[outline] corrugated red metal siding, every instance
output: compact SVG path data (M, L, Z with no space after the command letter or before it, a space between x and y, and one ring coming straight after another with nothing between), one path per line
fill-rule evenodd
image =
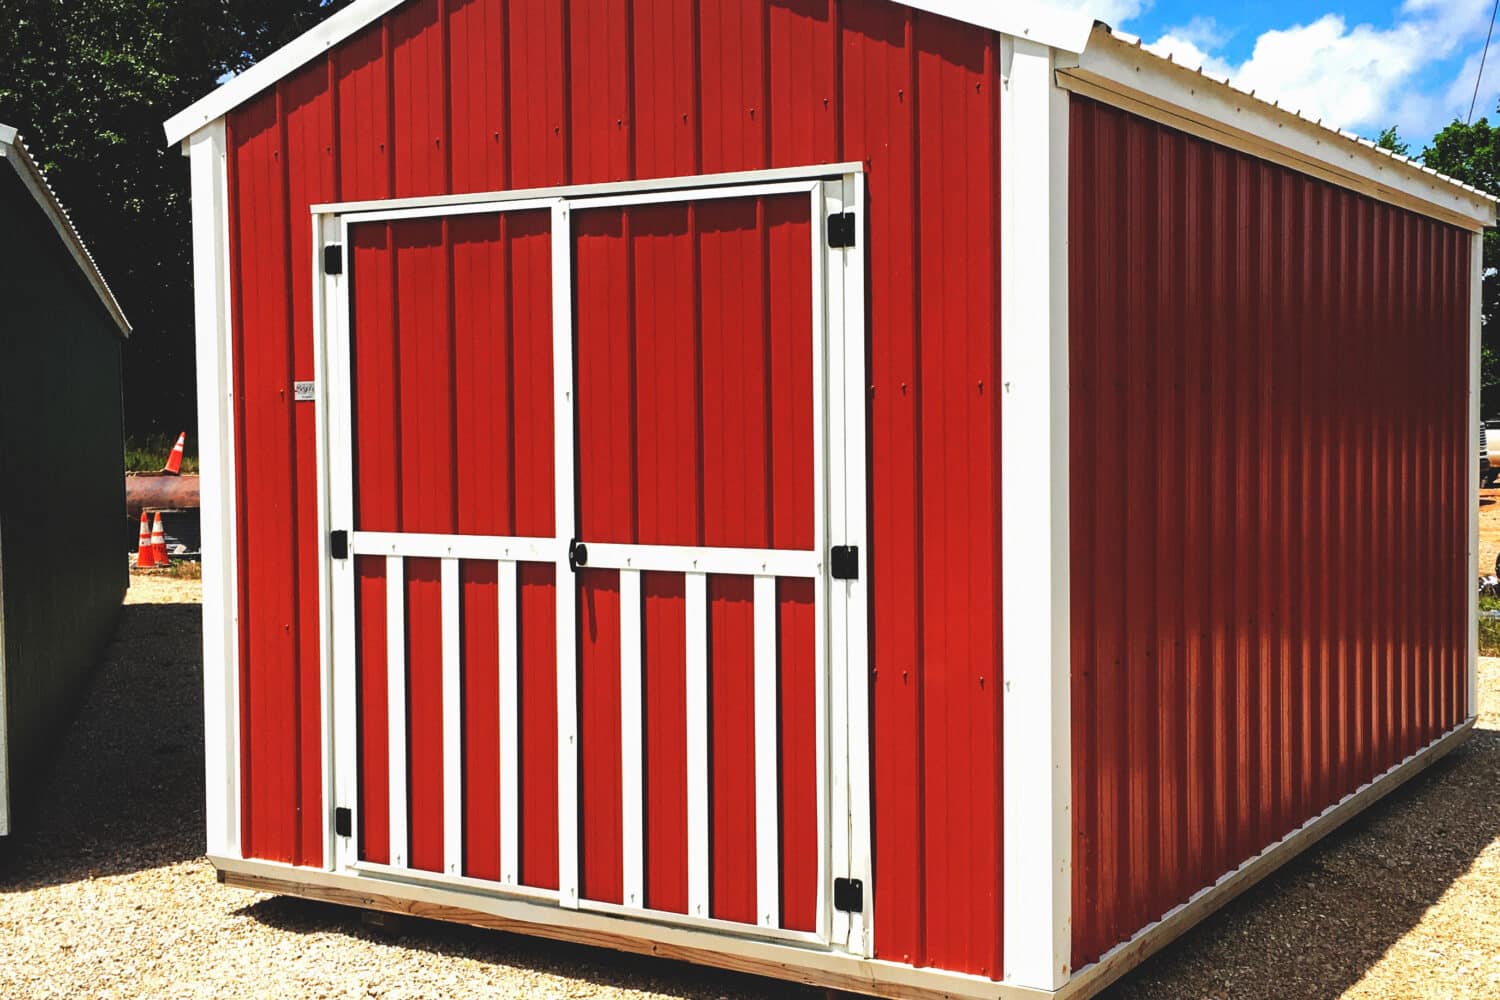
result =
M1076 96L1071 107L1070 333L1073 589L1074 965L1083 965L1464 718L1466 561L1468 233Z
M998 447L999 39L992 33L872 0L414 0L229 116L238 416L245 852L260 858L318 864L317 618L311 477L314 455L289 383L312 377L304 275L309 274L308 202L523 187L854 160L868 165L871 583L876 951L883 958L999 977L1001 948ZM680 615L680 595L648 596L666 616ZM663 883L651 890L674 898L681 888Z

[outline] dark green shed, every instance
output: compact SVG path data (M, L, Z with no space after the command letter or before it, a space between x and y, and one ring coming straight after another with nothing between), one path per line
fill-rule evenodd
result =
M121 352L130 325L65 213L12 126L0 125L0 836L9 833L17 818L12 807L42 771L51 741L69 716L112 629L128 580L128 564L119 537L119 517L124 507Z

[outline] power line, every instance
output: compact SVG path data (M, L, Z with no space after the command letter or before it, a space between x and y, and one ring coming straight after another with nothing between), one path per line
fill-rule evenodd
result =
M1466 120L1466 124L1471 123L1474 109L1479 89L1489 45L1495 23L1497 11L1500 11L1500 0L1497 0L1492 9L1492 14L1484 48L1482 54L1470 107Z

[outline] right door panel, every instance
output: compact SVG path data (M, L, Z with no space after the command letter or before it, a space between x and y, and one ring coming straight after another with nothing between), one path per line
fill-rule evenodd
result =
M578 536L587 546L608 543L617 555L637 546L808 552L817 549L818 410L813 367L821 358L821 327L814 321L812 209L806 193L591 208L581 203L573 212L578 464ZM621 660L621 568L613 566L579 572L581 828L580 889L582 898L797 931L816 931L818 889L817 602L814 580L763 573L645 572L624 587L638 592L640 652ZM620 698L638 685L642 696L644 810L640 874L632 878L629 824L622 811ZM704 577L706 644L701 658L690 655L688 574ZM706 759L706 801L696 802L690 761ZM694 886L692 843L701 837L707 865ZM706 732L690 734L690 707L701 707ZM640 678L621 675L630 669L638 654ZM694 659L706 673L694 685Z

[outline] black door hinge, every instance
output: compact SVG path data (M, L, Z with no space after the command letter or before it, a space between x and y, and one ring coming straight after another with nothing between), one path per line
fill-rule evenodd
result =
M569 542L568 553L569 567L575 574L579 568L587 565L588 554L586 544L575 538Z
M338 244L326 244L323 249L323 267L326 275L340 275L343 270L343 247Z
M335 530L330 533L330 554L333 559L348 559L348 532L344 530Z
M855 546L841 545L832 547L831 551L830 566L832 579L854 580L859 578L859 548Z
M344 807L337 807L335 811L335 834L342 837L352 837L352 812L350 808Z
M863 885L861 879L837 878L834 881L834 906L837 910L854 913L863 912Z
M856 242L856 218L853 212L830 214L827 221L829 247L834 248L845 248L854 247Z

